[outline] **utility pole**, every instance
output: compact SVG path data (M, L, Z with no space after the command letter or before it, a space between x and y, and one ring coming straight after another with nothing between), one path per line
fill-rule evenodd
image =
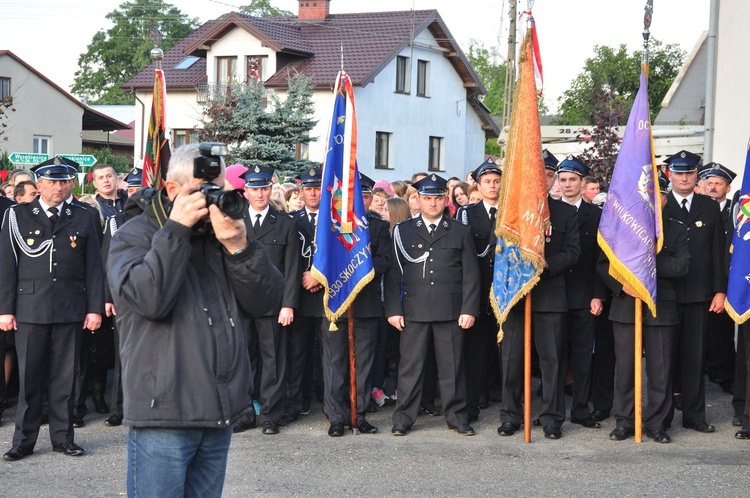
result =
M509 24L508 47L506 62L506 72L504 92L504 101L502 119L502 129L509 125L511 115L516 75L516 66L517 20L517 10L518 0L510 0Z

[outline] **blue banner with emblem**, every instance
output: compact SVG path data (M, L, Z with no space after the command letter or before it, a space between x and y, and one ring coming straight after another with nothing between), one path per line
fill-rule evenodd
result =
M336 80L334 107L328 139L328 148L323 167L320 209L315 237L315 248L311 273L324 286L324 313L332 323L344 314L362 288L374 278L374 274L369 235L369 230L356 161L357 139L357 127L352 83L347 74L341 70Z
M750 319L750 171L750 141L747 151L742 185L737 202L732 208L734 227L732 234L732 243L730 248L731 256L726 303L725 307L728 313L739 325Z

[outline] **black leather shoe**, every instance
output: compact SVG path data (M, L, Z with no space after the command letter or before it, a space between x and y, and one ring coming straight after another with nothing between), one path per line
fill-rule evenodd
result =
M254 429L257 424L256 417L254 411L252 413L246 412L233 424L232 431L234 433L241 433L246 431L250 429Z
M286 426L295 421L297 417L292 417L292 416L286 413L285 413L274 423L278 426Z
M625 427L617 426L609 435L609 439L615 441L622 441L633 435L633 430Z
M301 410L300 411L300 415L308 415L311 411L311 398L307 397L303 398Z
M469 422L474 422L479 420L479 414L475 413L471 413L470 415L469 413Z
M68 442L55 445L53 445L53 451L63 453L67 456L80 456L84 454L85 450L73 442Z
M104 423L106 426L113 427L121 426L123 417L122 416L117 414L112 414L114 415L110 415L105 421Z
M271 435L278 434L279 430L277 426L274 422L269 421L265 421L262 425L262 433L267 435Z
M374 434L378 432L378 428L370 424L366 419L358 423L358 428L361 433L366 434Z
M750 439L750 430L746 429L741 429L735 433L734 437L737 439L745 440Z
M541 426L541 422L539 418L537 418L532 420L532 426Z
M545 426L543 429L545 438L552 439L559 439L563 436L562 435L561 429L558 428L553 426Z
M501 424L501 425L497 430L498 435L503 436L512 436L520 428L509 422L506 422Z
M82 417L74 416L72 420L73 426L75 428L81 428L85 426L85 423Z
M592 412L592 417L598 421L602 422L601 421L605 420L610 417L610 412L606 410L596 409Z
M485 409L489 407L489 401L487 397L485 396L480 396L479 400L478 401L478 408L481 409Z
M340 423L332 423L328 431L328 435L331 437L339 437L343 436L345 431L345 427L344 424Z
M601 424L592 416L587 417L589 418L583 419L576 419L572 418L570 419L571 423L577 424L582 426L586 428L600 428Z
M683 421L683 428L690 429L703 433L711 433L715 432L715 427L709 424L705 421L691 422L687 422Z
M741 416L736 415L733 417L732 424L732 425L737 427L741 427L742 423L741 418Z
M449 425L449 428L454 431L461 435L468 436L474 436L475 432L473 428L468 424L462 424L461 426L455 427Z
M17 461L22 459L26 456L33 454L33 449L29 449L18 446L13 446L10 450L3 455L3 460L8 461Z
M646 436L652 439L658 443L671 443L671 439L669 435L663 429L653 430L655 431L647 430L645 432Z
M436 416L434 417L440 416L442 415L441 411L433 404L429 404L425 403L420 406L421 411L431 416Z
M391 430L392 434L395 436L403 436L407 435L408 431L408 430L405 426L401 425L394 425Z

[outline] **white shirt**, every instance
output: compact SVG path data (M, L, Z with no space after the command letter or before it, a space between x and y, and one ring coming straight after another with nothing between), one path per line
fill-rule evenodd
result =
M265 209L261 212L256 211L251 207L249 207L249 213L252 226L255 224L258 214L260 214L259 224L262 225L269 211L269 205L267 205Z
M689 212L690 210L694 193L690 193L687 197L684 197L680 195L673 191L672 192L672 196L673 194L680 208L682 208L682 203L683 199L687 199L686 207Z
M430 229L430 224L434 224L436 228L438 227L442 220L443 216L442 214L438 219L433 222L431 222L427 220L422 215L422 219L425 223L429 233Z
M582 202L582 197L579 197L578 201L574 204L572 204L566 200L564 196L559 199L562 200L564 202L576 207L578 209L580 209L580 206Z
M41 208L44 210L44 211L48 218L52 216L52 215L49 211L50 206L43 201L41 196L38 197ZM61 210L60 206L58 206L54 208L57 210L57 214L59 215L61 214Z
M490 210L491 208L495 208L496 210L499 208L495 205L492 205L488 204L484 199L482 202L487 213L489 218L491 219L492 217ZM497 216L497 211L496 213Z

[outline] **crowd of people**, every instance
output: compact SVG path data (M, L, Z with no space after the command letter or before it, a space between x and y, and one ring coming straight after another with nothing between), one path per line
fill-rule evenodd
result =
M387 404L393 405L391 434L402 437L411 431L419 413L444 417L448 428L468 437L476 433L470 424L481 416L499 420L498 435L511 437L522 426L523 304L510 310L501 344L495 341L499 327L490 303L502 169L490 158L462 179L421 171L402 181L375 181L361 174L375 277L354 300L357 421L351 419L346 317L331 325L323 311L323 287L312 275L316 225L320 221L321 171L314 167L283 183L271 167L229 166L218 179L226 189L240 191L248 203L241 223L215 213L195 189L203 182L188 175L197 151L177 149L168 179L164 193L141 189L141 171L134 170L124 178L106 164L93 168L94 195L72 196L78 165L57 157L31 169L11 172L0 206L4 212L0 244L0 324L6 377L0 384L0 413L18 392L13 446L3 459L16 461L32 454L41 423L49 422L53 450L77 457L85 452L74 440L74 428L84 426L89 395L97 413L108 413L107 426L130 425L129 452L146 460L136 441L149 441L147 427L197 427L212 422L237 434L258 427L271 436L310 412L313 398L322 402L331 437L344 436L347 425L369 435L379 431L366 417ZM683 151L667 158L661 181L665 246L657 258L658 314L644 313L644 347L648 384L643 426L648 437L665 444L677 410L684 428L706 433L715 431L705 413L705 376L732 395L738 439L749 439L744 324L734 345L734 323L723 313L733 216L729 195L735 172L715 162L702 166L698 155ZM597 229L606 195L582 158L569 156L560 161L544 150L551 226L545 242L546 269L533 291L534 372L540 379L541 409L534 420L548 439L560 439L564 420L595 430L611 415L617 422L608 439L623 440L634 434L632 291L609 276L609 263L597 244ZM183 350L172 342L146 341L143 329L158 331L168 317L198 330L205 310L207 328L218 331L215 323L243 324L230 355L198 338ZM244 289L249 253L272 262L274 284ZM234 369L209 381L184 370L185 355L195 363L228 362ZM220 410L190 398L195 382L218 393ZM218 280L215 289L198 292L188 281L224 271L230 277ZM224 267L197 261L196 251L214 251L223 246ZM163 277L184 272L187 280L170 286ZM207 247L196 248L196 234L214 237ZM208 360L193 351L196 346L216 355ZM107 372L115 370L107 403ZM566 409L566 396L573 397L569 413Z

